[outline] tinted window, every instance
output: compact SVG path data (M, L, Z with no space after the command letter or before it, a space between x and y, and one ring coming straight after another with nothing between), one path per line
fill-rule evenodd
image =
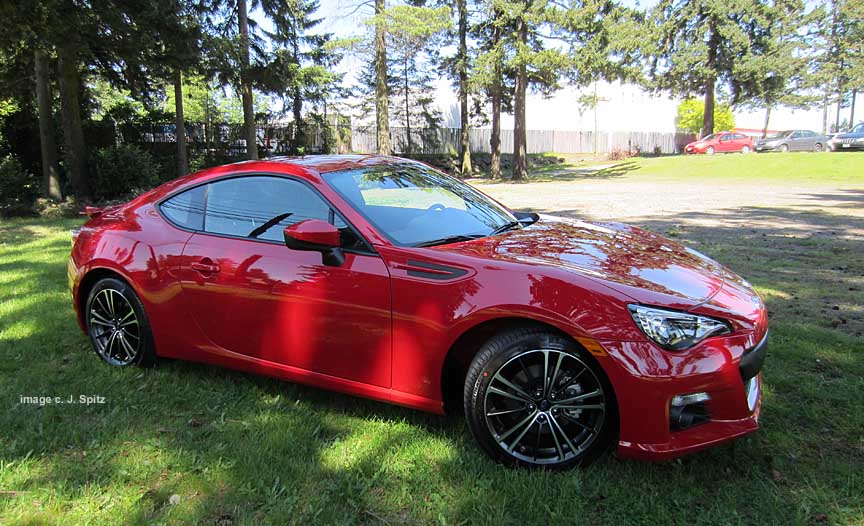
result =
M205 186L199 186L179 194L163 202L160 207L163 214L173 223L181 227L193 230L200 230L203 228L204 216L204 200Z
M747 138L745 135L741 134L734 134L733 137L737 140L743 140Z
M333 188L380 231L398 244L411 245L445 242L447 238L459 236L470 237L480 237L492 234L502 227L515 222L515 218L503 207L463 182L424 166L406 163L393 164L374 167L326 173L323 177Z
M285 227L309 219L318 219L334 223L339 229L348 226L333 213L327 203L312 190L302 183L284 178L264 176L249 176L218 181L208 185L208 189L204 230L213 233L278 241L283 241L283 231Z

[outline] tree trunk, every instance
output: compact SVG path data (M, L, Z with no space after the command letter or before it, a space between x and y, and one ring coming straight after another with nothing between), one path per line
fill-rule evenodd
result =
M56 201L62 200L62 194L60 186L57 150L54 133L52 101L48 71L48 60L44 50L36 49L35 54L35 69L37 102L39 113L39 128L44 191L49 199Z
M293 113L295 134L294 139L294 150L299 154L300 148L304 148L306 143L305 128L305 124L302 117L302 108L303 100L301 83L295 80L292 94L293 98L292 109ZM292 40L294 59L295 64L300 68L300 52L298 38L296 32L292 36Z
M836 132L840 132L840 117L842 101L842 93L838 92L837 106L836 110L835 119L835 124L834 129Z
M174 80L173 78L175 101L175 112L176 142L177 152L176 156L177 168L177 176L179 177L188 173L188 163L186 145L186 139L184 115L182 83L182 73L179 68L174 70Z
M827 88L823 100L822 130L823 135L828 133L828 118L829 98L829 94Z
M467 39L467 27L468 23L467 0L457 0L458 17L459 45L457 58L459 82L459 92L461 132L460 138L461 174L463 178L471 176L472 170L472 165L470 148L469 129L468 91L468 62Z
M762 132L762 138L765 138L767 136L769 125L771 110L771 105L769 104L766 108L764 124Z
M714 120L715 90L716 74L714 70L716 59L717 50L719 46L719 38L715 26L712 20L709 24L709 30L710 34L708 44L707 68L709 72L708 77L705 81L704 108L703 115L703 124L701 132L701 138L714 133Z
M524 61L520 61L516 71L514 91L514 141L512 181L522 181L526 179L528 174L527 165L527 141L526 118L527 72ZM521 17L517 22L518 39L521 46L525 46L527 42L527 22Z
M254 112L252 86L249 78L250 54L250 48L248 30L248 17L246 0L237 0L238 20L241 49L241 93L244 122L244 136L246 141L248 159L258 159L256 126Z
M403 70L404 76L404 86L405 122L407 141L407 152L412 154L412 144L410 120L410 106L409 102L410 98L409 85L409 75L408 58L406 57Z
M387 66L386 47L386 31L383 24L376 23L375 30L375 94L377 147L378 153L382 155L390 155L392 151L390 141L388 107ZM385 9L385 0L375 0L375 15L381 17Z
M492 96L492 115L490 145L491 154L490 165L490 174L492 179L501 179L501 157L500 140L501 128L500 124L501 110L501 86L493 87Z
M704 105L703 124L700 137L704 137L713 133L714 129L714 106L715 102L714 85L714 77L707 79L705 87Z
M857 89L853 89L852 94L851 100L850 117L850 121L849 119L850 126L855 126L856 122L855 121L855 110L857 94Z
M490 89L492 118L491 126L490 147L491 154L490 163L490 174L493 179L501 179L500 150L500 123L502 99L502 74L500 60L494 60L492 84ZM501 35L501 31L497 23L493 28L493 44L496 50L500 42Z
M78 69L78 58L74 46L59 46L58 51L59 82L61 105L61 115L64 143L64 157L69 174L70 183L74 193L80 200L87 200L89 196L89 191L86 148L84 139L80 109L79 93L80 89L80 75Z

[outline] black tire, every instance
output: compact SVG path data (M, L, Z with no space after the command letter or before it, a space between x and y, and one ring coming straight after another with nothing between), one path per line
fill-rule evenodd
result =
M552 469L566 469L589 463L607 450L612 443L617 429L617 412L614 394L607 378L592 356L570 339L541 327L516 327L493 336L481 347L469 367L464 386L464 407L468 427L483 450L494 459L506 465Z
M88 296L84 312L88 333L94 350L101 359L110 365L118 367L149 366L155 363L155 349L150 325L143 305L139 297L126 282L109 276L100 280L93 286Z
M817 152L822 152L824 148L822 144L820 143L815 143L814 146L814 151Z

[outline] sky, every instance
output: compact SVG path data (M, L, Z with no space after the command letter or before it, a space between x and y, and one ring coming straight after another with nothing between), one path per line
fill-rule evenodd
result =
M600 131L675 131L676 108L680 100L663 95L653 95L633 85L598 83L598 95L605 100L597 107L597 123ZM579 95L594 90L593 86L580 89L566 87L547 99L535 94L530 94L527 103L527 124L529 129L542 130L594 130L595 112L581 109L577 102ZM320 0L319 16L321 20L320 31L332 33L338 38L364 35L367 29L364 22L372 13L371 4L358 8L358 0ZM779 108L772 111L770 128L777 130L795 128L822 130L822 109L814 109L806 111ZM459 127L457 99L453 87L447 79L440 79L435 84L436 102L444 117L444 126ZM739 110L734 112L736 127L761 129L764 122L764 110L749 111ZM362 66L364 57L348 56L338 68L346 74L346 80L350 82ZM623 0L623 5L646 8L656 4L655 0ZM250 16L266 29L272 27L260 11L251 11ZM501 128L512 129L512 115L503 115ZM829 123L834 121L834 113L829 111Z

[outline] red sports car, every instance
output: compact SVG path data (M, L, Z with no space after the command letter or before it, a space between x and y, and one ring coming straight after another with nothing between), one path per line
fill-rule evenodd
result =
M685 146L685 153L692 154L702 154L713 155L714 153L729 152L739 152L745 154L750 153L753 149L753 142L751 137L740 133L728 131L711 134L697 141L691 142Z
M747 282L704 255L639 228L513 211L462 182L417 162L380 156L321 156L246 162L209 169L169 182L123 205L87 211L91 219L75 233L68 273L80 325L105 363L120 367L147 365L160 356L196 361L254 372L437 413L463 409L470 429L485 452L507 464L565 468L592 458L615 443L620 456L662 460L716 445L757 430L768 327L763 301Z

